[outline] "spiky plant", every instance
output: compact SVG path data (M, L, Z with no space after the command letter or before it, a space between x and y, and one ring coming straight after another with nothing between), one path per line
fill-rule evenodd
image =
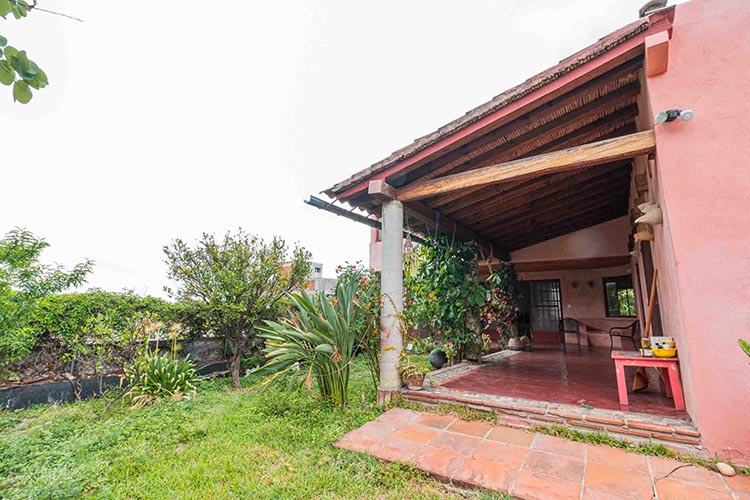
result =
M188 359L179 359L175 355L171 356L163 353L147 351L141 359L136 360L132 366L126 368L125 374L132 386L128 394L134 407L140 407L164 398L179 400L183 398L189 399L196 391L196 384L199 377L192 361Z
M340 406L346 405L351 361L358 341L354 326L360 309L354 300L359 283L356 277L342 283L337 287L335 298L329 298L323 293L309 296L302 292L288 294L293 307L293 316L280 322L267 321L266 326L259 329L266 342L265 355L268 361L258 372L268 375L267 381L298 368L302 369L304 374L302 382L309 390L314 380L323 399L334 401Z

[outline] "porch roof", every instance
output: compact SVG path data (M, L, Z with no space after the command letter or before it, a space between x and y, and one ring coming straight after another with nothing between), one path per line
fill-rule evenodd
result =
M386 190L401 189L499 164L558 151L631 134L637 131L638 99L640 92L645 36L670 28L674 8L667 8L631 23L457 119L324 191L330 197L379 216ZM474 239L496 256L507 259L507 252L515 250L627 214L631 179L631 157L626 155L577 168L542 171L504 181L488 183L404 201L407 229L427 234L444 231L464 240ZM380 182L382 193L371 193L368 189L372 180Z

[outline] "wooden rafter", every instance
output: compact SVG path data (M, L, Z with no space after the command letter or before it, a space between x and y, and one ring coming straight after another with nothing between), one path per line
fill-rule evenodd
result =
M548 198L557 193L574 187L583 182L596 182L601 178L608 178L613 172L623 168L627 165L623 163L614 163L594 168L548 175L541 179L533 179L528 181L523 185L509 192L486 201L478 205L472 205L465 209L450 214L457 219L470 218L474 223L479 224L489 219L512 210L520 204L528 204L540 199Z
M621 202L627 189L623 189L622 185L612 184L594 188L583 196L572 196L565 199L555 200L537 209L521 213L487 228L486 233L489 237L496 237L526 226L546 223L548 221L563 220L568 213L576 215L591 210L596 210L603 206Z
M514 160L520 157L526 157L543 154L566 148L578 146L592 142L612 138L620 135L624 135L625 129L632 125L638 112L637 105L630 105L611 115L606 116L573 132L569 135L564 135L559 138L538 147L522 155L512 153L493 156L489 161L483 160L487 163L467 165L467 167L482 167L486 165ZM459 192L442 195L430 200L430 205L435 207L449 204L453 207L459 209L479 202L493 195L495 186L483 186ZM469 194L473 196L465 196Z
M451 235L463 241L476 241L482 253L487 256L494 256L501 259L509 259L509 254L473 231L457 223L448 217L442 216L423 204L415 201L404 205L406 215L414 218L426 226L428 230L434 233L443 233ZM396 199L396 189L381 180L374 180L369 183L368 190L369 194L379 200L389 200Z
M404 201L413 201L444 193L511 180L515 180L538 176L550 173L578 169L588 166L601 164L653 152L655 148L655 137L653 131L649 130L546 154L499 164L463 173L408 185L397 190L397 199Z
M507 223L520 221L535 216L548 210L563 210L567 203L583 202L614 191L628 192L627 186L630 173L622 168L619 172L612 172L598 179L579 184L577 189L574 185L554 195L537 198L526 203L514 205L507 210L496 213L482 220L472 219L472 227L481 232L497 228Z
M636 98L640 90L640 83L636 80L620 88L557 117L540 126L533 129L529 132L518 136L500 145L500 150L496 146L485 153L479 153L476 158L479 162L496 159L499 154L513 150L521 152L534 149L540 138L546 138L547 142L554 139L571 133L571 127L580 122L579 128L596 121L600 115L608 116L631 105L636 105ZM422 179L430 179L437 178L450 173L456 173L467 170L477 163L474 161L460 165L450 164L445 167L434 169Z
M416 180L420 171L427 169L429 173L423 178L434 178L442 175L452 168L450 164L468 153L482 148L506 136L513 138L517 134L525 136L531 133L538 135L544 127L554 127L547 124L550 116L576 117L568 114L592 103L579 104L583 95L598 96L591 101L595 102L620 91L617 87L621 81L637 81L638 72L642 65L642 59L638 57L586 83L553 101L547 103L519 118L529 127L526 131L520 130L517 122L506 123L472 141L454 148L433 161L414 164L402 170L388 180L393 186L400 186ZM639 88L629 88L624 94L638 93ZM530 126L536 122L541 123L539 127ZM589 110L577 113L592 113L589 105Z

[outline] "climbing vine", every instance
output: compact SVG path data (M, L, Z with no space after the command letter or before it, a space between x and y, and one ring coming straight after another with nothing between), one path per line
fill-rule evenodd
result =
M479 280L476 247L475 243L461 243L443 235L439 235L414 249L405 274L406 298L405 317L410 326L423 325L452 344L460 357L467 345L477 343L481 332L479 317L485 298L486 292Z

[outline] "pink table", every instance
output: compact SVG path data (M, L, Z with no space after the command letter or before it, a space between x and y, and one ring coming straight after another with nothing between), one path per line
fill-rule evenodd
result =
M627 383L625 379L625 366L648 367L652 367L660 369L664 379L667 397L674 399L675 407L677 411L685 411L685 404L678 369L678 358L670 358L644 357L639 351L612 351L611 356L615 364L617 380L619 400L621 406L628 406Z

